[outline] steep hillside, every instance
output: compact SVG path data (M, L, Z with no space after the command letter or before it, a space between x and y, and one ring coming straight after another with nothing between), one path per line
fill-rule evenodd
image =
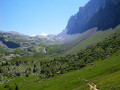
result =
M72 54L76 53L90 45L94 45L105 40L105 38L106 38L113 33L117 32L117 28L118 30L120 27L120 26L118 26L114 29L110 28L110 29L102 31L103 30L97 31L97 28L93 28L85 32L73 40L70 41L66 43L59 45L57 45L53 46L55 45L50 46L47 48L48 52L51 52L53 54L58 54L58 56L64 55L63 56L68 54Z
M75 42L80 40L83 38L81 36L78 38L72 41L73 43L74 41L74 46L70 47L72 49L68 49L68 51L66 52L70 53L74 53L79 51L85 48L90 45L95 45L95 44L105 40L105 38L106 38L111 34L114 32L116 32L115 28L114 30L110 29L107 30L103 31L99 31L92 33L94 32L90 33L93 35L89 35L91 36L85 40L83 40L83 41L79 43L75 43ZM84 33L82 34L86 34L85 33L87 34L87 32L90 32L88 31ZM70 45L69 42L67 45ZM66 44L64 45L66 46Z

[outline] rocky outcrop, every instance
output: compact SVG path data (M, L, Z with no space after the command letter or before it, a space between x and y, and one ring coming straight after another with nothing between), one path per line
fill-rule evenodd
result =
M71 17L66 28L67 28L68 31L67 34L71 34L82 33L92 28L97 27L98 27L98 30L105 30L110 28L114 28L118 25L120 24L120 0L90 0L86 6L85 7L81 7L79 10L79 12L75 15Z
M104 0L90 0L84 7L80 7L78 13L73 16L71 16L69 20L65 30L64 30L59 34L55 37L60 41L60 42L65 43L74 39L81 35L81 33L86 32L82 29L83 27L84 26L88 23L90 19L99 9L104 3Z
M73 34L86 32L82 29L84 25L86 25L91 18L100 8L104 3L104 0L90 0L84 7L80 7L78 13L73 16L72 15L68 22L66 29L68 30L67 34Z
M97 30L106 30L110 28L114 28L118 25L120 24L120 0L90 0L84 7L80 7L78 13L73 16L71 16L71 18L69 20L65 30L61 33L58 35L60 39L59 40L69 41L75 39L74 36L75 38L79 33L79 35L87 31L88 30L89 30L96 27L99 29ZM62 37L63 35L66 36L70 36L66 38L64 37ZM60 36L61 37L63 38L61 40ZM70 38L69 39L69 40L66 39ZM73 35L74 37L72 37Z
M95 13L86 25L83 25L85 26L81 29L83 30L87 30L94 27L98 27L98 30L105 30L110 28L114 28L118 25L120 24L120 0L105 0L105 1L104 5L100 8L98 12Z

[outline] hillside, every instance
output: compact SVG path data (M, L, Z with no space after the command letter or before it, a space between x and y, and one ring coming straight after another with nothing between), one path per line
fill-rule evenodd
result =
M22 34L15 32L6 32L0 31L0 58L1 56L0 60L9 60L14 57L18 57L30 54L32 55L34 53L38 53L42 54L46 53L46 48L51 45L57 44L59 43L56 39L55 40L53 35L48 35L48 39L47 36L45 37L36 36L34 37Z
M114 29L109 29L104 31L100 31L92 32L93 31L87 31L84 33L79 37L72 41L65 44L65 46L70 46L72 47L68 47L72 49L68 49L68 51L66 52L71 53L75 53L85 48L90 45L95 45L95 44L100 42L104 40L106 39L104 38L106 38L111 34L114 32L116 32L116 30ZM86 36L87 33L87 36L90 36L88 37L86 37ZM89 32L90 32L92 33L90 34ZM86 40L84 40L85 37ZM74 44L71 44L72 43Z
M39 54L33 54L36 56L31 56L29 55L24 57L20 57L14 58L9 61L3 62L2 60L0 69L1 77L1 84L2 86L0 88L5 89L12 89L16 88L23 89L33 88L32 86L37 89L44 89L46 88L51 89L56 88L56 90L59 88L63 89L68 88L73 89L85 88L89 88L88 82L89 84L94 83L98 85L98 88L105 88L109 89L114 88L116 89L119 88L119 80L118 78L116 82L114 82L119 76L117 77L113 75L119 75L119 61L120 55L119 57L120 39L120 28L118 27L113 33L104 40L102 42L98 43L95 45L91 45L84 49L73 55L67 55L63 57L49 58L39 58ZM110 88L109 85L110 86L113 81L114 83ZM115 78L111 80L108 79L112 77L112 78ZM104 84L105 83L107 83L106 86L104 86ZM101 81L103 80L103 79L106 80L107 81ZM109 81L111 82L109 83L106 82ZM78 78L82 78L83 79L78 79ZM59 83L60 82L65 82L63 83ZM109 76L109 78L105 77ZM101 78L102 80L100 81L99 81ZM60 84L64 84L64 86L62 85ZM66 78L66 79L63 78L67 77ZM81 70L79 71L76 70ZM84 80L89 80L87 81ZM102 84L100 83L103 82ZM68 86L70 85L71 87Z
M105 40L105 38L106 38L113 33L117 32L117 28L118 30L120 27L120 26L118 26L114 29L110 28L110 29L102 31L103 30L97 31L97 28L93 28L85 32L78 37L73 40L70 41L66 43L59 45L52 45L49 47L45 49L49 50L47 51L50 52L53 54L58 54L58 56L63 55L63 56L65 55L72 54L76 53L90 45L94 45Z
M0 87L1 90L6 90L8 88L15 89L16 87L16 85L19 89L20 90L27 90L27 89L31 90L35 89L36 90L42 89L43 90L57 90L61 89L66 90L66 89L83 90L90 90L90 88L89 84L95 83L94 84L101 90L119 90L120 88L120 83L119 85L120 77L120 66L119 68L120 62L120 54L119 56L120 50L113 55L104 60L100 60L92 63L83 68L84 69L79 70L64 74L65 75L55 77L53 78L46 79L40 80L40 78L38 77L18 77L16 78L12 81L3 85L4 86Z

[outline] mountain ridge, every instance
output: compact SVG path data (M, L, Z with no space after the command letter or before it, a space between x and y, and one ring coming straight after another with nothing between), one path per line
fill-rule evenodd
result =
M72 16L71 16L65 29L65 30L63 30L61 34L57 36L60 37L58 38L63 37L62 34L63 32L64 34L66 30L66 35L66 36L71 35L71 37L71 39L67 40L69 37L64 38L65 43L70 41L78 37L77 34L79 34L79 37L82 33L86 32L86 31L96 27L99 29L96 31L102 30L106 30L110 28L114 28L113 29L118 25L120 24L120 0L90 0L84 7L80 7L78 13ZM74 37L72 37L72 35L77 35ZM61 39L59 40L63 40L64 39Z
M78 12L76 13L78 14L76 14L69 19L66 29L68 29L67 35L68 34L83 33L80 29L83 27L81 26L84 26L89 20L99 9L104 3L104 0L90 0L84 7L80 7ZM91 29L90 27L89 29Z
M80 7L78 12L76 12L78 13L70 17L70 20L69 18L68 23L65 29L66 30L63 30L59 35L58 33L57 38L63 37L62 39L58 39L64 43L68 42L80 36L83 32L81 32L79 31L81 27L85 25L89 20L99 9L104 3L104 0L90 0L84 7ZM65 39L63 36L66 36Z

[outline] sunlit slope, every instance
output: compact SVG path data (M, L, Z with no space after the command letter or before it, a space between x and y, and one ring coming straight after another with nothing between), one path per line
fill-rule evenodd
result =
M52 54L56 56L61 56L61 55L65 56L63 55L73 54L79 52L81 50L86 48L87 46L92 45L96 45L98 43L103 41L114 33L118 33L117 32L120 28L120 26L115 27L117 28L111 29L111 28L107 30L96 31L97 29L98 28L94 28L85 32L82 34L77 38L71 41L61 45L53 45L48 47L47 49L47 53Z
M104 38L106 38L114 31L111 29L103 31L98 31L94 34L90 36L92 37L90 37L86 40L77 45L72 49L73 51L78 50L79 47L80 50L85 48L86 47L90 45L93 45L104 40L106 39Z
M88 31L84 33L79 37L70 42L69 42L63 45L67 48L65 48L65 53L67 54L74 53L78 52L83 49L90 45L94 45L105 40L105 38L106 38L113 33L114 33L118 30L114 29L107 29L109 30L101 31L96 31L94 30Z
M120 54L119 56L120 51L118 52L104 60L100 60L92 63L80 70L75 71L65 74L61 76L59 76L45 80L39 80L39 77L27 77L29 78L23 77L16 78L13 81L5 84L1 87L0 86L0 90L9 90L6 88L4 88L7 84L11 90L14 90L16 86L20 89L19 90L38 90L72 90L70 89L79 90L90 90L90 86L87 84L91 83L89 84L93 83L97 85L97 89L98 88L101 90L119 90L120 88L120 66Z

